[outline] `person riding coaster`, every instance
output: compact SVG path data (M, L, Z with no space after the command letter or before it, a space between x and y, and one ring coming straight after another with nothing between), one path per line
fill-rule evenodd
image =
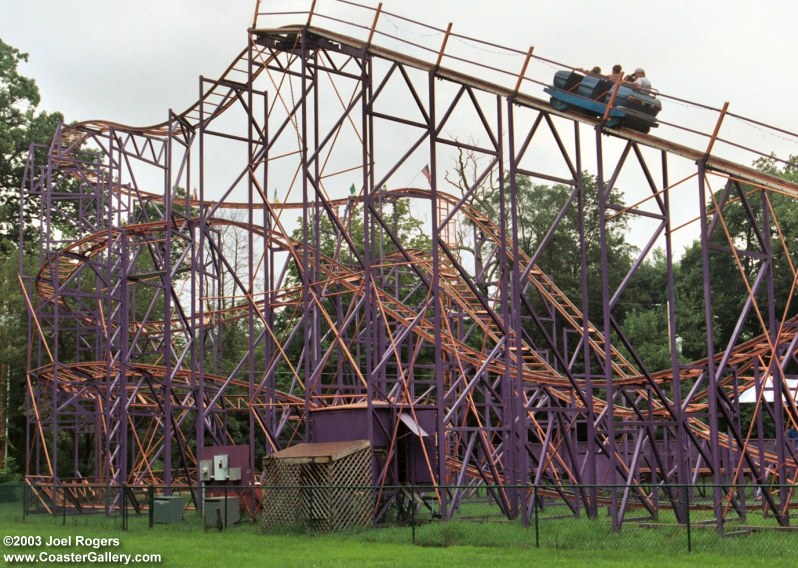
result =
M594 74L583 75L575 71L556 71L552 86L543 89L551 96L550 102L553 108L560 111L572 110L595 117L603 117L612 98L615 83L607 78ZM611 127L623 126L646 133L653 127L657 127L656 116L663 108L642 69L638 69L634 74L636 83L620 82L607 119L606 126ZM639 78L645 79L648 87L638 82Z

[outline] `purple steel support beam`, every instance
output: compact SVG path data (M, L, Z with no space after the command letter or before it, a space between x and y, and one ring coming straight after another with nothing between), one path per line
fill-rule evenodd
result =
M434 344L434 377L436 397L436 410L437 480L439 484L448 484L448 467L446 461L446 451L449 442L444 422L444 416L446 412L445 383L441 337L443 331L442 322L442 306L440 284L440 261L441 229L439 222L437 144L437 136L436 71L431 69L428 73L428 112L429 162L431 194L430 199L430 217L432 225L432 263L431 294L433 305L433 322L435 335ZM451 512L449 506L447 491L439 490L441 519L448 519Z
M309 185L310 176L308 154L309 150L308 105L307 97L313 94L318 87L315 81L309 79L308 59L315 56L308 47L308 30L303 28L300 41L300 82L303 95L299 109L300 127L300 142L302 213L302 239L304 243L319 242L317 215L313 214ZM312 319L316 314L311 295L311 284L314 274L312 268L309 247L303 246L301 253L299 270L302 283L303 321L303 372L305 379L305 390L304 394L305 408L303 419L305 432L309 434L311 430L311 418L309 410L313 401L315 392L312 385L308 384L307 379L312 375L311 344L313 330ZM315 112L312 119L316 120Z
M255 257L254 244L255 212L253 207L249 207L247 212L248 282L248 289L249 299L247 307L248 360L247 397L248 438L249 444L248 453L249 463L255 468L256 412L256 402L255 398L256 386L256 348L254 342L256 335L255 290L256 272L258 268ZM245 93L247 102L247 165L249 172L247 179L247 199L250 204L254 204L258 196L254 178L256 168L255 157L256 151L260 142L259 130L254 117L255 94L252 86L253 68L252 38L248 36L247 63L247 88ZM256 506L254 493L249 495L249 507L254 511Z
M588 518L595 519L598 514L598 490L595 486L597 482L597 468L596 464L598 455L596 421L594 402L594 389L592 377L591 349L589 343L582 339L582 351L581 355L584 367L584 389L587 447L582 469L583 481L589 486L586 490L586 513ZM572 168L576 176L577 206L578 221L580 270L582 325L582 338L588 336L590 323L589 302L588 292L589 288L587 265L587 241L585 225L585 189L582 173L582 151L579 124L574 124L575 168ZM574 353L575 359L578 354L578 347ZM573 369L573 363L567 369Z
M379 366L379 357L373 352L377 346L372 343L375 337L378 313L376 292L374 288L375 270L373 224L372 209L375 186L373 182L373 160L374 142L372 134L373 122L369 112L373 94L371 90L370 73L372 62L370 58L365 57L359 78L362 101L360 111L360 126L362 139L360 156L361 176L361 190L363 197L363 247L362 264L363 268L364 332L363 356L365 361L367 420L366 431L373 448L370 456L374 482L379 481L378 476L389 467L388 463L382 464L378 462L374 446L376 433L374 423L378 416L374 406L375 401L379 399L379 393L373 379L375 371ZM373 501L377 502L380 492L372 491ZM351 245L353 254L357 254L357 248ZM388 454L385 459L391 459Z
M781 401L794 401L794 396L790 390L784 388L783 375L777 356L779 328L776 313L776 300L774 286L774 262L771 247L771 218L766 194L762 192L761 197L761 235L755 221L756 217L751 211L748 201L739 186L737 186L742 202L767 259L762 269L766 270L767 319L766 324L770 343L773 347L769 374L772 382L775 414L782 415L774 420L775 424L782 423L782 428L777 427L776 444L779 487L779 513L787 510L792 492L788 489L789 477L786 466L787 462L787 444L792 443L784 440L784 406ZM789 525L790 514L778 516L785 527Z
M604 175L602 133L601 127L596 126L596 132L598 211L598 220L600 247L603 335L605 339L603 347L603 371L605 382L605 399L607 403L607 411L604 419L606 442L605 450L609 461L609 475L607 483L611 486L618 484L617 476L618 461L616 441L614 403L616 396L616 390L613 383L612 355L610 338L612 330L611 323L610 288L608 262L608 237L606 228L607 214L607 206L613 186L607 182ZM613 530L620 531L620 523L618 495L618 490L613 487L610 491L610 508Z
M721 485L724 480L721 470L720 453L717 381L716 368L714 356L715 352L714 343L714 319L712 307L712 303L709 249L709 220L706 208L707 198L705 183L705 165L702 161L698 165L699 200L701 233L702 263L704 292L707 359L707 367L708 417L710 429L709 451L710 455L712 475L715 519L718 533L723 533L723 491Z
M163 274L161 278L161 284L163 288L164 313L163 356L164 375L163 396L163 416L164 442L162 456L164 470L164 483L167 487L173 484L172 443L175 435L173 423L173 372L172 333L172 295L170 291L172 287L172 269L171 256L173 236L172 226L173 216L173 198L176 194L177 185L173 186L173 171L175 126L173 121L174 115L170 109L164 176L164 211L166 224L164 239L164 252L161 259Z
M197 251L192 256L191 274L195 275L191 280L191 303L193 335L196 339L191 359L192 381L195 386L195 449L197 457L204 454L207 413L205 401L206 327L203 323L205 314L205 304L204 298L206 293L205 262L205 252L207 233L206 209L202 207L192 241L197 243ZM198 197L201 203L205 201L205 173L204 168L205 134L205 106L203 94L204 80L201 75L198 80L199 104L199 126L197 138L198 150ZM193 481L199 487L202 482L201 468L197 466ZM203 512L204 504L201 499L197 501L199 513ZM222 293L220 290L217 294L217 304L222 301ZM217 351L214 345L213 354L215 359ZM192 188L186 188L190 192Z
M679 345L677 340L678 336L675 290L675 282L673 262L672 219L670 204L670 192L664 192L662 205L666 223L665 232L666 276L668 330L668 344L670 352L671 368L671 392L672 406L676 421L674 443L677 449L674 455L676 474L675 482L679 485L677 502L674 507L675 516L679 522L686 523L689 515L688 495L686 485L689 480L688 456L689 452L688 440L686 432L687 425L682 404ZM662 187L669 187L667 154L662 151Z
M509 395L512 406L512 419L510 433L515 465L513 485L527 485L530 480L530 464L527 443L529 427L529 418L521 395L524 391L523 379L524 351L522 314L520 309L512 309L513 348L515 352L515 366L513 370L511 388ZM518 236L520 232L516 172L515 148L514 143L515 135L514 102L512 98L507 98L507 105L508 145L507 152L509 167L509 178L511 221L510 225L512 247L515 252L520 248ZM515 260L512 264L510 302L512 306L520 306L525 287L522 282L519 263ZM523 498L524 490L516 490L513 505L520 514L528 511ZM501 101L497 101L498 140L503 140ZM500 164L504 159L503 148L500 143L497 147ZM528 524L530 520L525 514L522 522ZM499 173L500 179L505 178L501 167Z
M507 486L507 515L514 519L518 513L517 491L512 487L517 484L516 480L517 470L513 422L516 407L513 395L513 374L512 352L518 345L512 331L518 333L518 329L513 329L510 324L513 287L513 272L509 268L509 257L507 253L508 230L513 231L508 218L512 213L507 210L515 208L512 196L508 196L508 185L514 188L514 180L505 181L503 165L499 159L499 176L498 201L499 217L498 282L499 315L504 325L503 334L505 338L505 346L500 359L503 369L500 385L498 389L502 430L501 437L503 473L502 483ZM516 352L516 358L521 358L520 350Z
M264 299L265 303L264 310L266 320L264 324L267 330L271 330L263 342L263 357L266 362L276 359L276 352L274 336L274 313L276 301L275 256L271 250L271 241L272 221L268 209L263 207L263 228L266 236L263 242L265 260L263 264ZM275 403L277 398L276 385L276 368L266 371L264 378L266 389L266 429L270 432L276 432L277 414ZM263 163L261 184L268 192L270 176L268 145L270 134L268 115L270 102L268 93L264 92L263 97L263 150L262 159ZM282 449L275 438L272 442L274 450ZM250 64L250 74L253 69Z

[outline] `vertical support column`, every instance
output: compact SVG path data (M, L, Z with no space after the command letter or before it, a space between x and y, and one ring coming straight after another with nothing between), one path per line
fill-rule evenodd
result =
M438 483L445 486L449 482L446 462L447 442L444 419L446 413L445 388L441 335L443 327L441 320L442 316L440 290L440 227L438 221L437 166L437 147L436 124L437 120L435 71L431 70L428 75L428 89L429 121L428 125L430 178L431 196L430 200L432 229L432 249L431 253L432 261L431 294L433 304L434 348L434 374L436 398L436 431ZM439 493L441 518L445 520L449 517L449 508L447 491L442 489Z
M718 533L722 533L723 527L723 492L721 486L723 480L720 469L720 454L718 410L718 384L716 373L714 338L714 320L712 307L711 278L709 247L709 225L706 205L707 199L705 181L705 163L701 160L698 164L698 171L700 222L700 233L702 256L707 356L706 378L708 397L708 424L710 431L710 454L712 474L715 519Z
M32 144L28 160L30 171L28 179L28 188L24 183L20 190L18 221L19 227L18 274L21 278L24 273L24 254L25 250L24 243L24 206L26 202L26 188L28 198L33 194L36 175L34 164L34 147ZM24 471L25 477L38 472L31 472L32 459L31 433L32 401L33 393L29 388L25 388L25 443L26 457ZM40 353L41 349L37 349L33 336L33 320L31 312L27 310L27 328L28 354L26 364L26 375L25 379L26 387L30 386L31 376L27 371L32 368L34 353ZM56 139L60 136L62 125L58 125L55 135ZM23 501L23 517L26 513L27 505ZM41 199L38 206L41 207ZM24 282L20 280L20 286Z
M172 183L173 163L173 143L175 122L173 113L170 109L168 136L166 142L166 153L164 175L164 215L165 227L163 256L161 260L163 275L161 281L164 305L164 332L162 348L162 358L164 367L163 404L163 416L164 442L162 456L164 468L164 483L167 487L173 484L172 460L173 423L172 418L172 344L171 331L172 309L171 284L172 213L173 197L174 188Z
M596 127L597 169L598 217L600 248L603 330L604 342L603 349L604 353L603 372L605 378L607 411L604 419L606 426L604 430L607 440L605 449L608 459L608 469L607 484L612 486L618 483L617 468L617 452L615 430L614 401L615 389L613 383L611 340L612 335L611 316L608 249L606 224L607 220L607 205L612 188L607 186L604 178L602 137L601 127ZM612 519L613 530L620 531L620 523L618 490L613 487L610 491L610 508Z
M115 435L114 392L115 382L112 360L114 353L114 344L112 333L114 306L113 282L115 278L114 267L114 218L112 193L114 180L119 178L120 171L114 176L114 153L116 146L116 131L112 127L108 133L108 179L98 185L97 191L102 193L105 199L105 247L104 286L106 290L104 294L104 302L98 302L98 309L105 312L97 314L102 323L102 339L98 342L101 346L98 354L105 362L105 374L103 378L104 398L102 405L102 427L104 435L104 446L103 451L104 461L102 473L106 486L106 495L110 495L113 485L118 481L116 475L117 465L115 461L114 440Z
M498 265L500 310L505 346L503 353L503 373L500 390L501 406L503 484L507 486L506 492L509 517L516 518L518 510L517 490L513 489L516 475L515 426L514 376L513 353L518 360L522 355L518 349L517 334L519 330L510 323L513 318L511 314L516 307L513 301L513 289L515 270L509 267L515 263L510 254L518 249L508 252L507 243L512 238L515 227L509 227L512 211L515 207L514 199L515 181L512 172L512 163L509 184L506 180L501 155L498 162L499 204L499 232ZM508 226L511 234L508 236Z
M767 300L767 331L773 351L770 355L770 366L768 374L773 388L774 406L774 423L777 424L776 431L776 447L778 470L780 523L784 526L790 526L789 506L790 497L792 492L788 485L791 481L786 466L789 453L785 444L794 443L786 439L785 432L785 403L792 394L783 390L783 367L778 351L779 347L777 342L779 333L779 328L775 307L774 258L771 246L771 219L767 196L763 190L761 194L762 226L762 244L765 254L767 270L766 278ZM757 414L761 414L764 409L762 407Z
M129 335L128 278L131 269L130 264L129 236L123 225L120 187L122 176L122 150L117 141L117 134L112 130L109 137L109 169L113 171L114 163L118 163L118 172L109 176L104 189L107 196L109 214L108 221L107 252L106 311L104 320L106 346L103 353L106 363L106 397L105 406L108 419L105 424L107 457L109 469L108 494L114 497L107 503L111 510L115 504L121 506L118 487L127 481L127 433L127 370L130 354Z
M207 337L207 329L205 323L206 272L205 259L205 250L207 237L207 207L200 206L199 219L193 230L192 243L196 243L196 250L192 256L192 274L191 278L192 304L192 322L195 340L192 352L191 368L194 381L196 414L195 423L195 452L198 461L203 453L205 445L206 417L205 394L205 349ZM201 204L205 199L205 173L204 169L205 137L204 78L199 76L199 106L198 161L198 198ZM200 488L202 482L200 468L197 467L193 482ZM198 511L202 514L203 499L197 497L196 504ZM219 290L217 296L222 297L223 291Z
M574 121L574 136L576 157L575 166L577 177L576 182L578 191L577 200L579 235L581 299L582 323L582 355L584 363L585 385L584 395L586 404L585 417L586 424L587 448L584 467L583 480L588 485L586 503L586 513L589 519L595 519L598 514L598 499L596 463L598 454L597 441L596 416L593 399L594 391L592 376L592 351L588 339L590 332L589 295L590 283L588 278L587 261L587 244L585 210L585 186L582 174L582 160L580 130L580 125L578 121Z
M54 484L58 483L59 479L58 466L58 440L60 411L59 396L60 387L59 380L59 365L53 364L52 380L52 401L53 409L50 421L51 431L51 437L50 466ZM52 191L53 185L52 170L48 168L47 181L45 192L45 214L44 218L45 246L45 255L53 252L54 246L51 242L53 229L51 220L52 216ZM59 362L60 328L60 303L57 296L63 292L58 285L57 277L52 275L53 287L55 291L53 305L53 319L52 358L54 362ZM55 275L58 271L58 260L56 260ZM41 443L45 446L47 442L43 439ZM37 419L43 420L41 413Z
M255 264L254 243L255 220L253 204L256 196L254 175L255 176L258 145L255 140L258 136L253 114L255 111L253 85L253 66L252 55L254 47L252 36L248 34L247 77L248 81L247 98L247 166L248 170L247 181L247 195L249 206L247 215L248 243L248 263L247 288L249 297L247 314L248 318L247 356L248 376L247 410L248 426L248 459L250 467L254 469L255 463L255 415L257 408L255 401L255 355L256 347L254 341L258 334L256 330L255 294L256 268ZM254 495L250 493L250 505L254 511ZM264 190L268 195L268 189L264 186Z
M363 65L360 79L362 92L361 123L362 138L361 153L361 181L363 189L363 211L364 251L363 255L365 323L363 337L363 348L365 363L366 391L367 410L366 415L367 423L366 427L368 439L372 442L371 463L373 475L372 483L376 485L379 480L379 469L374 450L376 441L374 401L378 393L375 383L374 369L378 362L377 355L378 348L375 338L375 329L378 310L375 291L373 286L374 266L374 240L373 233L374 225L371 210L373 205L374 183L372 168L373 143L371 134L372 122L371 114L372 78L372 59L368 53L364 53ZM353 200L351 214L355 215L355 204ZM377 493L373 493L372 500L376 499Z
M676 419L675 432L675 447L674 456L676 471L676 480L679 496L675 501L677 505L674 512L679 523L685 523L689 515L687 508L688 503L687 486L689 482L689 468L688 464L689 448L687 442L686 422L682 405L680 365L677 338L677 331L675 287L673 264L672 229L670 210L670 191L664 191L663 196L665 223L665 246L668 330L669 345L671 358L671 400ZM667 163L667 154L663 151L662 157L663 187L669 187Z
M512 484L516 486L529 483L529 455L526 448L529 428L529 420L524 402L523 365L524 365L522 307L523 284L521 278L518 259L520 250L517 187L517 167L515 149L514 98L509 96L507 103L508 155L510 201L510 227L513 256L511 275L510 299L511 307L511 320L504 323L511 329L511 349L516 353L516 359L512 374L512 389L509 393L512 411L510 432L513 457ZM500 99L497 108L499 130L498 134L499 146L498 163L503 164L504 160L501 142L503 140L501 103ZM524 492L516 489L510 506L527 512L528 508L522 506ZM500 178L504 179L504 172L500 170Z
M119 336L119 351L117 377L117 390L115 404L117 408L114 426L117 438L117 446L114 450L118 452L116 479L112 482L117 485L127 483L128 479L128 384L129 334L128 277L130 270L130 256L128 236L127 231L120 231L120 245L119 304L119 328L117 332Z
M272 220L268 208L263 206L263 229L264 233L263 244L265 257L263 262L264 300L263 312L266 319L265 325L273 331L274 325L274 307L277 296L275 289L275 255L271 245ZM263 354L265 365L269 366L268 374L264 379L266 383L266 416L265 421L267 430L273 435L275 445L279 434L276 430L277 421L276 392L276 365L269 365L276 351L273 333L267 333L264 342ZM269 102L268 93L264 93L263 102L263 145L261 157L263 163L262 186L268 199L270 165L269 164ZM257 470L257 465L253 461L253 465Z
M312 236L315 243L319 236L317 230L311 235L309 227L318 228L317 219L313 219L309 214L310 204L308 181L309 172L308 155L308 111L307 107L308 83L308 71L307 60L309 56L307 42L307 29L303 27L300 50L301 66L301 103L300 112L301 146L300 153L301 157L302 193L302 201L303 205L302 214L303 225L302 230L303 245L300 259L302 264L300 271L302 281L303 299L303 363L305 391L304 395L305 409L304 418L306 442L312 439L310 410L312 403L312 386L309 382L313 372L311 362L311 347L313 330L311 324L311 311L315 312L311 299L310 283L311 283L309 245Z
M312 174L314 193L314 252L312 276L311 281L316 289L316 297L320 299L324 296L322 286L318 283L323 280L321 255L322 231L321 225L322 215L327 215L322 203L322 190L322 183L320 151L320 85L316 77L319 71L318 50L314 49L312 59L314 71L313 107L313 165ZM323 375L320 367L322 356L322 312L325 309L312 302L312 329L311 358L313 375L317 377L317 392L322 395L323 384Z

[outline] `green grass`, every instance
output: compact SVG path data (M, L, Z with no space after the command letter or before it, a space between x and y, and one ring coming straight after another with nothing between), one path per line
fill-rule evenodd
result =
M650 555L638 554L625 550L606 550L598 554L590 550L561 550L508 547L501 548L464 546L453 546L444 548L373 542L354 537L326 536L275 536L256 534L251 527L238 527L223 533L172 527L161 527L151 530L122 533L115 530L89 526L73 527L28 520L22 524L0 522L3 535L35 535L61 537L80 535L91 537L117 537L122 542L116 552L131 554L158 553L163 557L162 565L199 567L228 565L241 566L448 566L528 566L539 562L549 566L589 567L632 566L730 566L729 559L703 554L677 556L658 554ZM773 565L764 562L746 560L744 564L751 567ZM82 552L77 548L57 550L61 552Z
M119 538L120 547L105 549L124 554L162 554L164 566L186 566L194 568L206 566L422 566L426 568L441 566L528 566L538 563L556 567L699 566L714 567L745 566L751 568L779 565L792 565L798 545L798 533L765 531L737 537L719 537L712 527L695 527L692 532L694 553L687 553L686 529L673 524L658 528L644 528L634 521L626 523L621 533L614 533L605 517L594 521L583 518L560 518L557 508L550 507L541 515L539 527L540 548L535 548L535 530L516 523L498 520L494 515L478 518L479 507L474 507L472 518L444 523L426 521L416 528L416 545L412 543L411 527L380 528L328 535L296 534L302 530L288 528L281 534L264 534L255 525L243 524L224 532L205 531L196 515L188 511L186 521L176 525L159 525L149 529L147 515L130 515L129 532L122 532L119 518L91 515L61 517L38 515L22 518L19 507L14 509L3 504L0 520L0 535L35 535L60 538L79 535L94 538ZM3 552L34 552L41 549L3 548ZM88 552L74 547L47 551L52 552ZM669 519L659 519L664 525Z

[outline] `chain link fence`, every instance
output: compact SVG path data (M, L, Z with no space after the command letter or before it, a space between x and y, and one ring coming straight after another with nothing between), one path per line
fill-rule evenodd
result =
M758 555L793 559L798 542L798 520L794 517L780 518L773 510L798 510L798 499L792 486L771 486L766 491L750 486L677 485L635 486L579 486L545 485L512 487L468 486L459 487L225 486L133 486L0 484L0 522L97 526L125 531L170 530L247 530L265 534L311 535L326 534L368 542L415 544L424 547L464 546L606 550L648 550L661 554L681 554L697 551L732 557Z

